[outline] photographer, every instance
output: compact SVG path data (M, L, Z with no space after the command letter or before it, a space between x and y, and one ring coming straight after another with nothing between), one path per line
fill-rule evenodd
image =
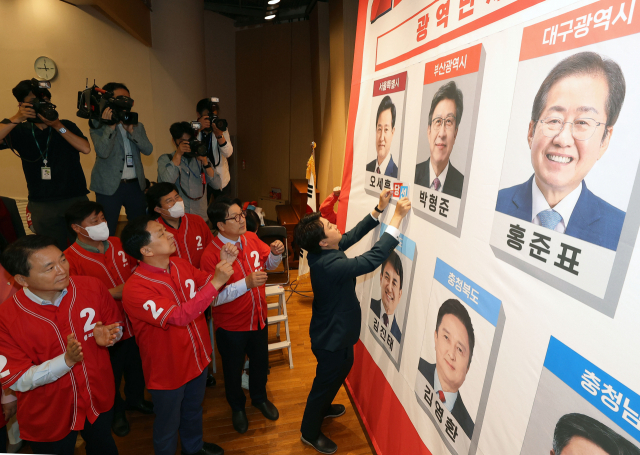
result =
M19 104L18 112L12 118L3 120L0 125L0 149L12 148L20 157L28 189L28 206L30 210L35 230L38 234L47 235L54 238L58 247L63 250L67 248L67 232L64 212L77 200L86 200L88 191L79 153L89 154L91 150L88 140L73 122L59 119L54 105L49 103L51 95L48 89L39 87L37 80L22 80L12 91ZM34 102L40 106L39 111L45 106L47 117L56 119L49 120L34 110Z
M213 188L208 190L207 199L211 199L212 194L215 199L224 193L224 188L228 185L230 180L229 165L227 160L233 153L233 147L230 140L230 134L227 127L224 132L217 128L215 124L211 122L211 115L218 117L220 108L217 101L213 102L218 98L207 98L199 101L196 108L197 112L198 120L201 124L201 128L198 132L197 138L203 142L208 148L208 156L215 170L215 180Z
M143 166L141 160L140 153L148 156L152 153L153 147L147 137L143 123L125 125L122 121L112 125L92 121L95 128L90 133L96 152L96 161L92 171L90 189L96 193L96 201L104 207L104 215L107 221L110 236L114 236L121 208L124 204L128 221L145 214L146 205L144 195L146 185ZM130 92L124 84L111 82L105 85L102 89L113 93L114 97L130 97ZM102 120L111 121L113 113L112 108L108 107L102 112Z
M219 180L217 186L213 167L207 156L200 156L191 150L190 142L196 134L188 122L176 122L170 126L170 133L177 150L172 154L164 154L158 158L158 182L166 182L174 184L178 189L179 194L184 203L185 213L197 215L207 221L207 194L206 189L207 185L219 189Z

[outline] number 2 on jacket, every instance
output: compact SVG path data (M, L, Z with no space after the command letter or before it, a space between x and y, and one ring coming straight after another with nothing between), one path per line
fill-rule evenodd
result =
M9 370L3 371L7 363L7 359L5 356L1 355L0 356L0 378L4 378L8 376L10 373L10 371Z
M146 310L150 310L154 319L157 319L164 310L163 308L160 308L156 310L156 304L153 300L148 300L142 307Z
M256 251L252 251L250 254L251 257L254 258L254 268L257 272L258 271L262 269L259 258L259 253Z

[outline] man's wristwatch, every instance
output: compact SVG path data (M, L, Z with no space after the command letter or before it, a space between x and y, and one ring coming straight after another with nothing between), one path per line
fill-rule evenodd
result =
M65 134L67 131L67 129L63 127L62 127L57 131L61 134Z
M377 205L376 205L374 209L375 211L379 213L383 213L383 210L380 210Z
M204 169L207 169L212 167L212 166L209 162L208 164L203 166Z
M221 136L216 136L216 139L220 139L223 138L223 135L219 135Z

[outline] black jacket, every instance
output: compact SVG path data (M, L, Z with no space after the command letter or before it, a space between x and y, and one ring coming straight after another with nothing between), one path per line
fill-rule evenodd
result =
M469 414L463 402L460 392L458 390L458 395L451 412L452 415L457 421L469 439L471 440L474 429L474 423ZM432 387L434 387L435 364L431 364L420 358L418 367L419 371L427 380Z
M464 180L464 176L449 162L449 168L445 182L441 192L457 198L461 198ZM430 163L430 158L426 161L418 164L416 167L414 183L425 187L429 188L431 184L430 173L431 168Z
M400 243L392 236L385 233L370 251L351 259L343 253L379 224L368 213L365 218L350 231L344 234L339 244L339 250L323 250L318 254L309 253L308 258L312 286L314 294L311 323L309 331L313 348L326 350L334 352L341 349L352 346L358 341L360 333L361 317L360 303L355 293L356 277L375 271L388 256L391 250Z

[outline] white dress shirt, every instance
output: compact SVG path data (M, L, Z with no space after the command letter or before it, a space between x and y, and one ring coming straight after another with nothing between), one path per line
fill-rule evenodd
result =
M378 172L379 169L380 173L380 174L384 175L388 165L391 159L391 153L389 152L383 162L379 165L376 157L376 167L374 172Z
M437 367L434 370L434 389L437 395L438 391L443 391L445 397L445 401L443 404L449 412L452 412L455 402L458 396L459 392L452 393L450 392L446 392L443 390L438 376ZM436 398L439 400L439 397Z
M131 146L129 140L127 136L127 132L122 124L118 123L117 128L121 135L123 140L124 145L125 157L124 165L121 179L138 179L135 170L135 164L132 159L132 167L127 167L127 156L132 156Z
M246 281L246 277L233 283L227 285L214 301L214 306L219 306L223 304L228 303L236 299L245 294L249 290ZM282 260L282 255L273 255L271 252L266 262L266 270L274 270L279 265ZM219 233L217 237L225 244L230 243L235 244L241 240L234 241L226 238Z
M447 162L446 166L439 176L436 175L436 172L433 166L433 160L430 160L431 174L432 177L429 188L434 190L438 192L442 192L448 171L449 170L450 162ZM438 178L440 182L440 187L436 190L434 184L435 178Z
M562 217L562 219L556 226L554 230L561 233L565 233L566 227L568 224L573 211L581 194L582 188L582 184L581 184L565 197L552 209L559 213ZM536 225L541 225L541 224L538 214L542 211L551 209L540 189L538 187L534 177L534 179L532 186L532 223Z

